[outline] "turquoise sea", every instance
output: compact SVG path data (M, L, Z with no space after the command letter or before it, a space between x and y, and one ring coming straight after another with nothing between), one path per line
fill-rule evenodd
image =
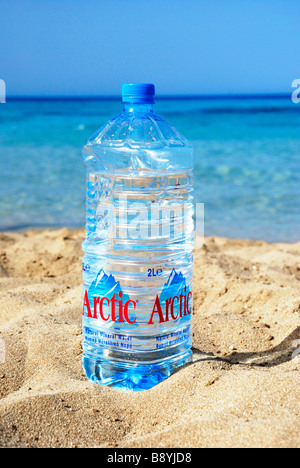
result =
M155 111L171 123L189 139L195 150L195 201L205 203L205 234L266 240L291 242L300 240L300 104L294 104L289 96L234 97L157 99ZM7 230L46 226L59 226L82 227L85 221L85 169L81 159L81 149L90 135L109 119L121 111L122 106L118 99L8 99L6 104L0 104L0 230Z

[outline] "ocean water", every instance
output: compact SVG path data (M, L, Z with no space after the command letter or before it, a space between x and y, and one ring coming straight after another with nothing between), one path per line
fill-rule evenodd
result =
M244 238L292 242L300 239L300 105L293 104L290 97L278 97L193 99L157 99L155 111L171 123L189 139L195 150L195 203L205 203L205 234ZM106 121L121 111L123 105L117 100L8 100L6 104L0 104L0 230L22 229L31 227L58 226L82 227L85 222L85 170L81 157L81 149L89 137Z

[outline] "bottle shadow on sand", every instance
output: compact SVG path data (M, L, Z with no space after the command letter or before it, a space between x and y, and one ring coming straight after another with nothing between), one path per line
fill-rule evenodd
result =
M300 355L300 327L298 327L278 345L271 349L265 351L241 353L236 352L224 357L215 356L214 354L207 354L196 348L192 347L193 357L193 363L207 360L211 360L228 363L232 365L245 365L263 367L273 367L281 364L290 361ZM192 363L186 364L191 365Z

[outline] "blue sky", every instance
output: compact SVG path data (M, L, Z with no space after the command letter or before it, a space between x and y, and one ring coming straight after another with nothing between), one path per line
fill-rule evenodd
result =
M292 80L300 77L300 53L299 0L25 0L0 0L0 43L1 47L0 78L5 80L8 95L119 95L122 82L155 82L158 94L224 94L247 93L290 93Z

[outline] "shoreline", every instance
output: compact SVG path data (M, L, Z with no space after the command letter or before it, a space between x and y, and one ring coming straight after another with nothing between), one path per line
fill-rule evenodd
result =
M81 365L82 249L84 229L47 229L18 232L0 232L0 344L5 344L5 362L0 362L0 447L231 447L264 447L285 448L300 447L299 389L300 347L300 243L279 243L206 236L203 248L195 250L194 262L193 362L150 390L139 393L124 392L92 384L86 380ZM2 345L0 357L4 358Z

